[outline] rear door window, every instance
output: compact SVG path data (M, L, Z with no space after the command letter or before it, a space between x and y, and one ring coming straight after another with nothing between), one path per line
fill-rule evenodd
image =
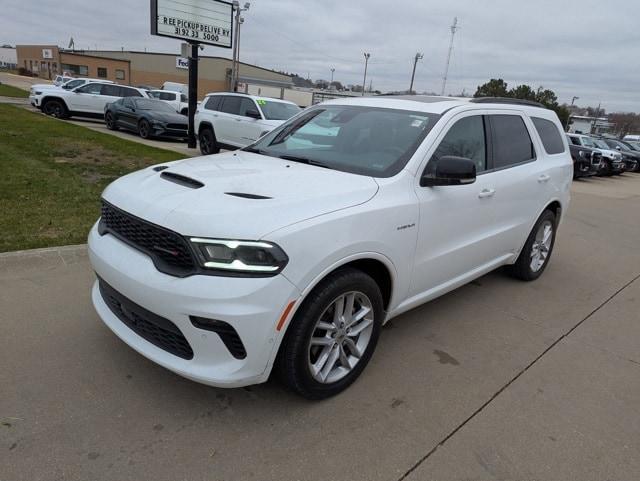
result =
M507 115L498 114L488 116L491 124L492 154L492 169L500 169L530 161L535 160L536 156L532 141L524 121L520 115Z
M138 90L131 88L119 86L120 92L119 96L124 97L142 97L142 95Z
M542 141L546 153L551 155L565 152L564 144L562 140L562 136L554 122L545 119L536 117L530 117Z
M101 90L101 95L107 96L120 97L120 87L114 84L103 84Z
M222 112L235 115L240 115L242 97L236 96L224 96L221 107L218 109Z
M457 121L449 130L439 145L432 157L435 161L444 156L451 156L464 157L473 160L476 165L476 172L481 172L487 169L486 156L485 130L483 116L477 115L463 118Z
M210 110L215 111L219 110L219 108L221 101L221 96L213 96L209 97L204 106L206 110Z

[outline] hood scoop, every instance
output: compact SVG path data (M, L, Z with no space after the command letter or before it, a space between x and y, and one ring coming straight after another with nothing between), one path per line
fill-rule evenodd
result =
M194 189L204 187L203 183L195 179L179 174L171 172L167 172L163 171L160 175L163 179L173 182L180 185Z
M231 192L225 192L226 195L255 200L261 200L272 199L272 197L265 196L254 194L247 193Z

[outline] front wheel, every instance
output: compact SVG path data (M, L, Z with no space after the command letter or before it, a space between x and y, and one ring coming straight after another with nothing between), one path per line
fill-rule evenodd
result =
M515 264L509 267L510 273L515 277L521 280L530 281L537 279L545 269L550 259L553 249L555 241L556 223L556 215L550 210L545 210L534 226Z
M151 128L150 124L146 119L142 119L139 123L138 128L138 132L140 137L144 139L149 139L151 136Z
M207 155L216 154L220 151L215 135L212 129L204 127L199 134L199 142L200 150L203 155Z
M43 113L60 119L64 119L69 117L69 114L65 104L61 101L56 99L52 99L45 102L42 108Z
M303 302L291 323L278 355L278 371L283 382L295 392L309 399L322 399L338 394L356 380L368 363L376 347L384 314L382 297L379 287L371 277L356 269L344 268L322 281Z

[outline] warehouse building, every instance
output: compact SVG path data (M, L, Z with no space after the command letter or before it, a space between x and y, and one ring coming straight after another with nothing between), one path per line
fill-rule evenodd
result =
M67 50L51 45L17 45L16 49L18 66L36 74L41 78L52 79L56 74L68 72L77 77L103 78L125 84L137 86L141 85L160 88L165 81L188 84L188 60L175 54L132 51L92 51ZM202 98L208 92L229 90L232 64L230 59L219 57L201 56L198 67L198 98ZM267 87L290 88L293 84L290 76L257 66L241 63L239 69L239 82L247 84L262 85Z

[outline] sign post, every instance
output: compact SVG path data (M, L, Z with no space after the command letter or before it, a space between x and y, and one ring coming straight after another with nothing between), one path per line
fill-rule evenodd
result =
M195 148L197 144L194 123L195 110L197 106L198 56L198 50L201 43L226 48L232 48L233 28L233 3L221 0L151 0L151 34L161 36L179 39L188 42L190 50L188 57L189 78L188 85L189 92L188 123L188 148Z

